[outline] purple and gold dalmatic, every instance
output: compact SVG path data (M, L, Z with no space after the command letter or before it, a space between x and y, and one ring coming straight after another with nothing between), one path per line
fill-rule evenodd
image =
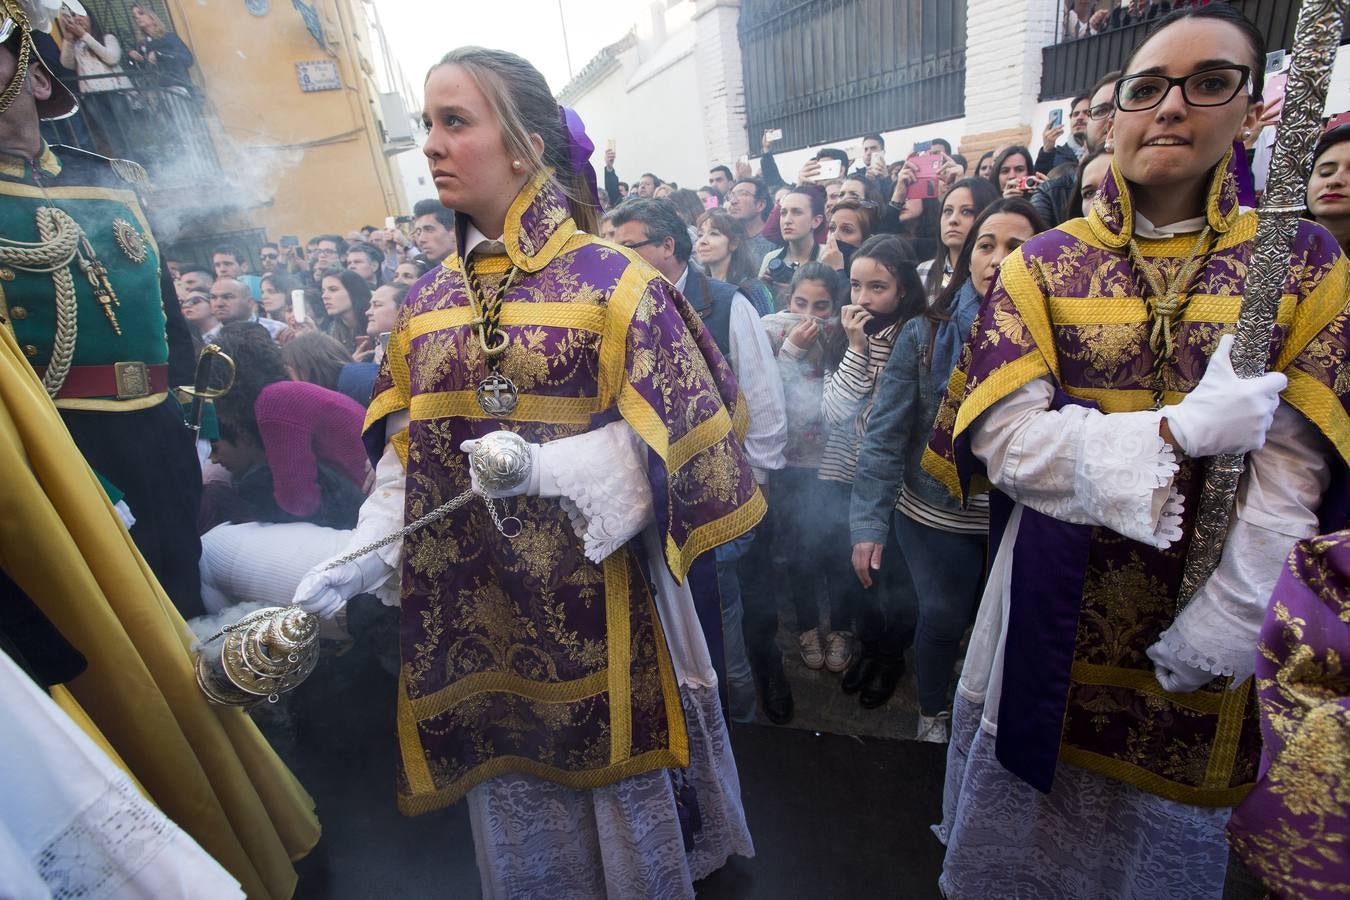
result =
M1241 799L1255 779L1260 742L1250 681L1231 689L1224 678L1186 695L1165 692L1157 683L1145 651L1175 617L1176 600L1203 473L1198 464L1184 460L1174 482L1186 499L1185 538L1160 551L1101 528L1068 524L1024 508L1015 548L996 751L1004 767L1043 791L1050 790L1057 760L1095 771L1167 798L1196 805L1229 806ZM1056 388L1055 406L1088 405L1108 413L1152 409L1156 384L1148 310L1127 254L1135 217L1124 178L1114 165L1089 215L1036 237L1003 261L998 281L985 301L939 414L923 464L958 496L984 473L970 449L970 426L989 408L1035 378L1049 378ZM1283 398L1312 422L1331 443L1339 470L1350 457L1350 368L1347 364L1347 263L1331 234L1309 222L1300 223L1272 343L1270 366L1289 376ZM1234 329L1252 249L1258 214L1240 211L1231 154L1214 170L1205 210L1216 240L1192 286L1177 334L1175 361L1162 371L1165 404L1175 403L1198 383L1220 335ZM1141 250L1171 278L1194 247L1194 234L1163 240L1137 240Z
M682 579L697 555L752 528L766 509L740 445L748 414L737 398L734 377L697 317L675 290L634 253L578 231L549 172L525 186L507 214L504 255L473 258L484 291L494 291L511 265L520 271L503 304L502 326L510 342L499 368L520 390L519 404L508 419L489 418L477 405L474 390L488 372L464 286L463 262L457 253L414 285L398 319L367 416L367 443L383 447L385 416L407 409L412 425L393 441L407 468L405 518L411 521L466 490L471 482L461 442L505 428L539 444L583 433L623 418L648 446L649 474L668 567ZM557 500L521 496L503 501L524 527L514 540L498 534L483 504L477 501L403 539L401 665L397 715L401 760L398 789L400 810L416 815L454 802L475 784L504 773L526 773L576 788L596 788L649 770L688 765L688 747L677 684L637 539L594 565Z
M1229 841L1251 871L1279 897L1342 898L1350 894L1350 530L1302 541L1295 549L1274 592L1257 651L1255 669L1264 738L1260 778L1254 790L1236 808L1228 826Z

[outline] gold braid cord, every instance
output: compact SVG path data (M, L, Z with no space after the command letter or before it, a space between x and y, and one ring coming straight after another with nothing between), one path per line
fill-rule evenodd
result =
M1293 42L1286 95L1258 225L1231 357L1235 372L1241 377L1257 377L1265 371L1278 305L1288 273L1294 236L1305 201L1305 193L1336 50L1339 45L1350 0L1303 0ZM1242 455L1226 454L1209 459L1197 512L1196 524L1187 557L1177 607L1181 611L1218 567L1244 462Z
M56 324L51 358L43 378L44 389L55 400L68 374L75 350L77 334L77 308L74 281L69 267L85 237L82 229L66 212L52 207L38 207L36 224L40 240L37 244L0 239L0 263L25 271L51 274L55 290Z
M31 39L28 35L29 20L20 3L5 3L0 6L0 18L7 17L12 19L20 33L18 41L19 45L16 71L11 81L0 94L0 115L7 112L26 82L30 58L33 47Z

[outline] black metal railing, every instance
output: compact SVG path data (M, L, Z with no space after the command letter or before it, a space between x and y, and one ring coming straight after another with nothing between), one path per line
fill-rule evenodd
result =
M962 116L964 105L966 6L965 0L743 0L739 28L743 67L747 127L750 147L758 153L764 130L780 128L784 136L773 149L784 150Z
M1043 68L1040 100L1052 100L1070 97L1089 87L1105 73L1122 67L1135 47L1145 38L1153 23L1141 22L1087 37L1065 41L1042 49ZM1268 49L1272 51L1290 48L1301 0L1230 0L1231 4L1239 8L1265 35ZM1341 41L1350 40L1350 23Z
M155 75L129 72L111 76L103 75L72 79L68 85L79 100L79 112L73 117L44 124L48 142L69 144L107 156L128 159L141 163L149 172L153 186L159 190L219 181L222 170L211 139L211 120L193 88L162 83Z

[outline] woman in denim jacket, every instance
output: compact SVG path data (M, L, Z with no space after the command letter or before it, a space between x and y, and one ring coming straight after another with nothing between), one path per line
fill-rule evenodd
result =
M949 731L948 694L960 640L978 605L982 587L988 536L988 495L973 496L964 510L941 483L926 473L920 463L941 401L984 296L1003 258L1043 228L1038 215L1025 200L1001 199L988 206L972 226L949 283L926 314L905 324L878 384L875 405L863 439L851 496L850 521L854 569L862 582L880 567L893 508L896 537L907 562L919 603L915 650L920 707L919 740L946 742Z

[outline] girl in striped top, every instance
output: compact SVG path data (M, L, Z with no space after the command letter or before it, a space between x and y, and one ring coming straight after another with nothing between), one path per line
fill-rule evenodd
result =
M856 577L850 564L849 505L858 452L876 396L876 387L904 321L925 311L925 292L907 243L893 235L878 235L868 239L855 253L850 264L850 303L840 310L848 345L823 382L822 418L831 431L822 455L818 476L827 498L823 506L826 522L824 548L834 622L826 643L826 666L835 672L847 668L842 684L845 693L860 693L860 703L867 709L883 705L889 698L903 672L903 652L913 632L917 603L901 554L890 553L887 570L876 580ZM850 632L856 623L862 653L853 658ZM888 596L892 580L897 589L893 596Z

